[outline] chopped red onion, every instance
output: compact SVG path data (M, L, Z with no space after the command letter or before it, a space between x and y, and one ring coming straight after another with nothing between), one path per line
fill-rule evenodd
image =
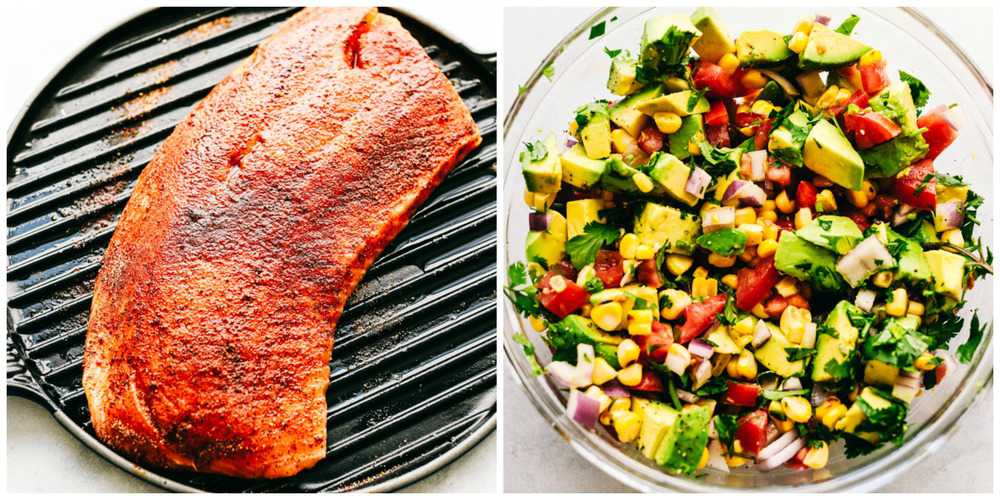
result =
M871 312L876 298L876 294L873 290L867 289L862 289L858 291L855 300L855 306L866 312Z
M757 456L758 460L766 460L770 458L786 447L799 437L796 430L793 429L783 434L761 450L760 451Z
M720 207L706 211L703 221L703 232L708 233L728 228L734 227L735 221L735 209L732 207Z
M922 385L921 375L918 373L904 372L898 375L893 386L892 395L893 396L907 403L911 402L921 389Z
M815 22L821 24L825 26L828 25L831 20L831 18L830 17L825 15L817 14L815 17Z
M745 205L755 207L762 206L766 198L766 192L760 187L752 182L737 179L730 183L726 190L722 200L724 204L728 204L735 200Z
M754 348L758 348L771 338L771 333L770 329L763 319L759 319L756 325L753 338L751 342Z
M706 466L727 473L729 472L729 468L724 457L722 446L719 440L714 439L708 444L709 455L709 459Z
M801 437L793 441L784 448L777 452L772 456L757 465L757 469L765 471L774 469L784 464L790 460L805 446L805 442Z
M548 226L548 217L547 213L541 212L531 212L528 218L529 230L534 231L545 231Z
M564 361L553 361L546 366L546 371L554 383L560 388L565 389L569 389L582 386L577 383L577 372L576 367Z
M960 205L957 201L951 201L949 202L937 204L935 210L936 218L940 221L942 225L948 229L954 229L960 227L963 221L963 214Z
M682 389L676 389L676 392L679 399L687 403L694 403L698 401L699 397L692 393Z
M685 187L685 191L689 194L699 199L703 199L706 191L712 180L711 175L699 167L696 167L690 174Z
M680 376L684 374L685 371L691 362L690 356L684 356L675 354L671 351L666 357L665 364L669 370Z
M806 325L804 333L800 343L801 348L811 349L815 346L817 338L817 324L811 322Z
M798 390L802 388L801 380L797 377L791 377L786 380L782 386L782 390L785 391Z
M582 426L588 429L593 429L598 421L600 404L598 400L594 399L579 391L573 390L570 395L566 410L567 415Z
M731 201L737 199L738 193L742 190L744 186L752 182L740 179L734 179L727 187L724 193L722 201L726 203Z
M824 387L820 384L814 383L810 397L810 401L813 406L818 406L822 404L829 396L829 394Z
M769 420L767 424L765 438L765 446L775 441L781 434L781 433L772 420Z
M577 345L578 358L576 367L577 375L577 380L581 383L581 387L590 385L594 366L595 356L594 346L587 344L581 344Z
M696 390L705 384L712 376L712 364L707 360L702 358L694 367L691 374L692 382L692 389Z
M602 389L606 395L614 399L629 397L631 396L630 392L621 384L616 380L612 380L602 385Z
M891 267L895 265L895 260L874 233L860 243L838 261L836 268L851 286L855 287L876 270L883 267Z
M700 338L692 339L687 347L690 354L705 359L710 359L714 353L714 348L704 340Z
M892 215L892 218L891 222L893 227L898 226L903 224L910 220L909 214L913 213L916 209L914 207L904 203L901 203L897 209Z
M575 146L578 142L573 138L568 138L565 144L567 148L571 148Z
M758 150L748 152L742 155L741 162L745 168L749 171L749 176L752 181L761 181L765 180L765 173L767 161L767 150Z

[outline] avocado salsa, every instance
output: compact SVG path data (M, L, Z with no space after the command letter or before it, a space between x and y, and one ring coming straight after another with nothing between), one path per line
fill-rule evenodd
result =
M764 29L730 35L715 10L703 7L690 14L648 17L637 50L609 49L608 95L583 104L569 114L566 144L553 133L524 144L519 159L526 184L525 201L530 208L525 260L510 265L505 293L517 311L527 317L551 350L552 361L542 368L527 337L516 335L535 370L569 393L567 415L588 430L601 425L671 473L690 475L705 467L727 471L735 467L821 469L827 465L833 443L842 442L848 458L903 441L909 404L944 378L950 366L971 360L984 328L973 315L968 340L952 354L948 345L964 326L957 314L976 279L991 272L992 254L974 234L981 198L960 178L935 170L934 159L958 137L951 105L928 106L931 91L916 77L903 71L891 79L882 53L850 35L860 19L853 15L834 28L825 16L800 20L789 34Z

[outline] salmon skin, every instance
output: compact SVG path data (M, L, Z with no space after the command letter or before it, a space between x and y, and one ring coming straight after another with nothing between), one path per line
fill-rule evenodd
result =
M142 173L111 240L96 281L85 346L83 382L95 432L102 441L135 460L154 467L186 469L247 478L285 478L314 465L326 455L326 394L334 329L347 300L369 266L456 163L480 143L478 128L449 80L397 20L368 8L306 8L289 19L234 72L223 79L169 136Z

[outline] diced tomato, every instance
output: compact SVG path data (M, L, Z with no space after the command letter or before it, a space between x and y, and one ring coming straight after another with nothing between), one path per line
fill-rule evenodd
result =
M681 326L679 342L682 344L686 344L706 331L716 320L716 316L724 310L728 297L724 294L719 294L705 299L701 302L696 302L689 305L685 309L685 323Z
M852 103L862 110L869 108L869 95L860 89L853 93L849 99L842 103L831 106L829 110L833 115L837 116L841 115Z
M861 149L866 149L888 141L900 134L902 128L881 114L873 111L857 113L849 113L844 115L844 129L853 136L856 145Z
M623 260L619 252L611 250L602 249L598 251L594 265L595 274L602 282L605 288L616 288L621 285L621 281L624 276Z
M651 335L633 336L633 340L639 345L642 356L651 361L658 363L663 363L667 356L670 346L674 341L672 330L669 326L654 320L651 327Z
M938 365L935 369L935 379L937 384L939 384L943 381L947 374L948 370L948 362L943 362Z
M541 305L560 318L563 318L581 308L588 302L589 294L581 287L574 282L565 278L561 278L565 281L565 288L561 291L554 290L550 285L551 278L556 275L553 271L549 271L538 284L541 291L539 298Z
M856 64L840 67L836 71L842 82L850 83L852 88L857 87L857 84L860 83L860 72Z
M791 182L791 168L786 165L771 165L767 167L765 174L765 178L770 181L782 186L788 186Z
M577 271L569 261L564 260L549 266L549 271L555 274L557 274L575 282L577 275Z
M647 126L641 130L637 141L641 149L646 153L651 154L662 149L664 134L658 130L655 126Z
M890 83L886 71L886 64L883 59L874 64L864 65L860 66L862 85L865 92L870 95L876 94L885 88Z
M918 127L927 129L922 134L929 147L929 150L926 158L933 160L948 146L957 138L957 127L947 118L947 108L944 106L939 106L920 117L917 121Z
M710 110L705 114L704 121L705 125L715 126L724 125L728 125L729 121L729 117L724 100L716 100L711 103Z
M742 449L744 453L755 455L763 448L766 442L767 433L768 415L766 411L762 409L758 409L740 418L737 423L737 428L735 433L735 437L740 443Z
M708 89L713 96L717 97L730 98L740 96L746 92L738 80L739 72L730 74L724 71L719 65L706 61L701 61L695 71L693 77L693 82L696 88L701 89Z
M794 231L794 226L793 222L789 216L779 216L775 223L781 230ZM779 232L779 239L780 237L780 230Z
M786 298L788 305L793 306L804 309L809 309L809 302L802 295L798 294L794 294Z
M638 281L654 288L660 288L663 283L663 279L658 269L657 270L655 258L640 261L636 269L636 277Z
M756 405L756 402L761 390L760 385L753 383L745 383L728 380L727 383L728 386L725 398L727 404L739 406L752 407Z
M896 178L894 184L894 191L900 202L905 203L919 209L933 210L936 205L936 179L934 173L934 168L931 160L925 159L911 165L905 176Z
M729 126L727 125L718 125L716 126L705 126L705 132L706 138L709 143L716 147L730 147L731 141L730 143Z
M889 219L891 216L894 209L899 203L900 200L896 197L883 194L878 194L875 198L875 204L869 203L869 206L874 205L874 209L869 216L874 217L876 216L883 219ZM867 214L868 207L866 207L866 212Z
M637 385L630 389L634 391L649 392L663 392L664 388L660 376L651 370L644 370L641 380Z
M798 184L796 190L796 207L801 208L808 208L813 209L816 203L817 191L813 184L810 182L802 179Z
M769 317L779 317L789 304L787 299L779 295L775 295L766 302L764 306L765 312Z
M847 213L847 217L854 221L859 228L863 231L867 229L871 224L868 216L866 216L863 212L855 210Z
M759 125L755 134L755 146L757 150L763 149L768 145L769 135L773 126L773 120L769 118L762 120L761 125Z
M735 114L734 122L735 126L739 128L751 127L760 125L761 121L761 116L753 113L745 112L740 112Z
M756 305L765 299L779 279L778 273L775 267L773 258L768 258L759 263L753 268L743 268L738 271L735 299L735 306L745 311L750 311Z

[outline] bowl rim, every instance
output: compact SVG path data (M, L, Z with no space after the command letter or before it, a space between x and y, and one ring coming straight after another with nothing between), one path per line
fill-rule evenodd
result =
M575 451L596 467L629 487L642 491L668 491L665 486L688 492L781 491L870 491L883 486L939 448L954 434L960 421L993 385L993 328L991 323L965 378L978 382L969 387L956 390L930 417L930 423L916 434L909 436L901 446L889 449L870 463L849 470L835 477L804 484L741 488L716 485L658 470L657 482L641 477L633 466L638 465L654 470L644 464L636 464L633 459L559 414L554 414L527 385L532 377L544 380L544 376L534 377L526 367L520 345L511 338L515 329L513 322L520 322L520 317L507 301L503 301L504 329L502 341L506 361L516 375L512 377L527 395L532 405ZM979 67L944 30L914 7L858 7L864 11L899 11L932 33L970 73L981 88L993 99L993 86ZM563 48L574 41L593 25L615 12L620 7L606 7L597 10L567 33L541 61L523 85L527 89L533 88L544 75L544 70L563 53ZM503 141L505 145L529 92L518 92L505 114ZM505 153L502 177L505 181L514 169ZM502 265L507 266L510 261L508 241L504 240L504 250L501 257ZM510 214L504 210L504 228L509 226ZM986 120L990 133L989 141L992 146L992 120ZM507 187L504 183L504 192L498 198L505 204ZM547 93L540 101L546 101Z

